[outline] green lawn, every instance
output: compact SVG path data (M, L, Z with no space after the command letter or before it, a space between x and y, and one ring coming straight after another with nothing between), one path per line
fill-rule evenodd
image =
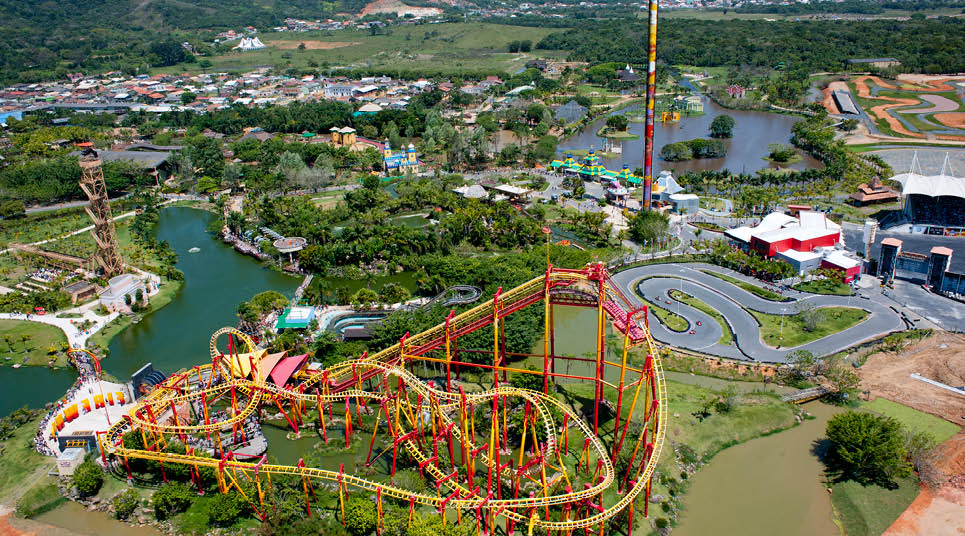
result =
M61 367L66 365L66 358L62 351L62 347L67 344L67 338L61 330L53 326L36 322L21 320L0 320L0 340L2 344L0 353L3 357L0 364L5 365L21 364L35 366L47 365L52 358L55 365ZM48 351L52 346L56 350L52 353ZM28 336L30 340L24 340L24 336Z
M874 485L865 486L853 481L845 481L832 484L831 501L836 515L848 536L876 536L882 534L914 500L919 492L916 478L912 477L897 480L898 488L893 490Z
M535 56L553 55L547 51L535 51L529 54L508 53L508 42L522 39L537 42L556 29L548 28L523 27L475 22L463 22L428 25L391 27L391 35L371 35L366 31L345 30L334 32L325 31L297 33L284 32L259 34L261 40L268 45L267 49L246 52L234 51L209 58L213 65L208 71L244 71L267 65L279 68L310 68L312 63L318 66L381 68L455 74L475 71L514 72ZM197 64L176 66L156 70L160 72L177 72L183 69L198 70ZM333 43L335 48L316 48L323 43ZM297 50L298 43L306 43L307 50Z
M779 302L790 301L790 298L781 295L771 291L762 288L754 284L711 270L700 270L707 274L718 278L733 284L766 300Z
M693 307L711 316L721 326L722 334L717 343L724 345L729 345L733 343L733 334L730 327L721 313L714 309L704 302L690 295L677 290L671 290L670 293L673 298Z
M862 410L894 418L910 431L915 433L922 432L929 434L939 443L943 442L957 434L959 430L958 426L943 419L879 397L874 400L861 405Z
M652 310L662 324L672 331L681 332L688 330L690 326L688 321L681 316L665 308L650 301L641 298L644 303Z
M850 286L844 283L829 279L817 279L797 284L793 286L795 290L817 294L834 295L839 295L848 296L851 292Z
M33 438L37 431L39 419L34 419L22 425L5 441L0 442L0 497L0 501L5 503L10 495L25 491L21 485L31 485L35 483L35 473L42 472L44 467L52 468L55 464L54 460L38 453L33 447Z
M749 310L761 324L761 337L765 344L785 348L799 346L847 329L862 322L868 317L868 312L861 309L845 307L826 307L816 310L821 313L819 321L811 331L806 331L805 326L799 314L783 316L783 330L782 326L782 315L764 313L753 310Z

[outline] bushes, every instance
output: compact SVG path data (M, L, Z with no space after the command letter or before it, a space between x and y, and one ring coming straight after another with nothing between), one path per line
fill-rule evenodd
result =
M115 513L115 517L122 520L127 519L136 509L139 503L138 496L136 492L132 489L126 489L117 495L112 499L112 503Z
M345 526L349 533L355 536L367 536L375 530L376 526L376 509L374 503L362 498L353 498L347 503L345 517L346 524Z
M163 484L152 496L152 502L155 512L156 519L163 520L186 510L191 504L193 500L193 494L186 485L179 483Z
M233 524L243 512L246 506L244 498L238 492L231 492L226 494L219 494L209 499L208 508L208 515L210 523L216 526L229 526Z
M93 461L87 460L77 467L72 477L72 481L82 496L91 496L96 494L100 489L103 483L103 473L100 467Z

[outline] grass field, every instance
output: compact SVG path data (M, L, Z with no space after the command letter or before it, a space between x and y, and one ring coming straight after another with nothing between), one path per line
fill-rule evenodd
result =
M756 295L761 298L770 301L775 301L779 302L790 301L790 298L781 295L771 291L762 288L756 285L715 271L707 270L700 270L707 274L718 278L728 282Z
M733 343L733 334L730 327L721 313L711 307L703 301L678 290L671 290L670 293L673 298L693 307L711 316L721 326L722 334L717 343L724 345L729 345Z
M840 295L847 296L851 294L850 286L844 283L829 279L817 279L800 283L793 286L795 290L817 294L832 295Z
M641 299L655 315L662 324L672 331L682 332L690 328L690 324L686 319L679 315L667 309L648 300Z
M246 71L259 66L272 66L280 68L311 68L311 62L319 66L395 69L457 74L462 72L483 71L511 73L523 68L528 60L538 56L553 56L552 52L542 51L524 54L506 52L508 43L515 40L529 40L534 43L556 30L549 28L522 27L474 22L392 27L387 35L371 35L366 31L343 30L335 32L273 33L260 34L260 39L267 44L283 41L306 42L306 50L291 50L286 42L261 50L245 52L232 52L209 58L213 65L208 71ZM176 72L187 67L181 65L157 70L159 72ZM338 44L336 48L322 48L326 45Z
M37 480L44 468L53 468L54 460L46 457L37 452L33 447L33 436L37 433L38 420L34 419L21 426L5 441L0 442L0 499L0 503L6 503L10 495L17 495L25 491L24 486L32 486Z
M802 345L824 337L847 329L864 321L868 313L862 309L843 307L826 307L817 310L823 313L812 331L806 331L800 315L784 315L782 324L782 315L763 313L757 311L749 310L761 324L761 337L765 344L787 348Z
M15 364L38 366L46 365L53 357L55 366L62 367L66 365L66 356L61 352L63 345L67 345L67 338L61 330L54 326L23 320L0 320L0 339L3 357L0 364L8 366ZM48 353L51 347L55 348L55 354ZM24 340L25 335L30 340Z
M917 496L920 490L914 477L897 480L898 488L893 490L874 485L865 486L853 481L846 481L831 484L831 501L839 521L848 536L876 536L882 534L912 502Z
M869 412L893 418L899 422L908 430L914 433L923 432L932 436L940 444L958 433L959 427L943 419L879 397L872 401L862 404L860 409Z

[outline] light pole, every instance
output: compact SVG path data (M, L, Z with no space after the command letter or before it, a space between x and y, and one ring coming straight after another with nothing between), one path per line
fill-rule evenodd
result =
M780 339L783 340L783 333L784 321L786 314L786 308L782 308L781 324L780 333Z

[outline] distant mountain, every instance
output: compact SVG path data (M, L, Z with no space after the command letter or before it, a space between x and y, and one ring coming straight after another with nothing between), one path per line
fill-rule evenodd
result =
M366 0L337 0L329 2L314 0L0 0L0 83L58 78L79 70L131 70L149 65L163 65L180 58L178 53L166 54L171 44L211 37L209 30L239 29L248 26L264 29L282 25L286 17L314 19L327 18L337 13L359 13L366 4Z

